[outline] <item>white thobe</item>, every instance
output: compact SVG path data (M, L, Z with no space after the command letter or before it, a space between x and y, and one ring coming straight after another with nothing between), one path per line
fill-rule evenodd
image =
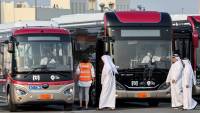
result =
M189 60L183 60L183 61L185 65L183 73L182 81L183 93L183 108L186 109L194 109L196 107L197 103L192 97L192 86L195 85L196 85L196 81L192 67ZM187 88L186 86L188 85L189 87Z
M151 61L151 57L147 55L148 56L146 56L143 58L141 63L149 63Z
M170 82L171 86L171 99L172 105L170 106L175 107L179 107L183 105L182 98L183 97L182 92L182 75L183 65L181 61L179 60L177 61L171 65L171 67L168 74L166 82L170 83L168 82ZM174 83L172 83L173 80L177 81Z
M51 64L55 64L57 62L53 59L50 59L50 61L47 60L49 60L48 57L45 57L41 59L40 65L47 65L47 63Z
M103 67L101 79L102 89L100 96L99 107L101 109L106 107L115 108L116 98L116 85L115 74L117 74L118 73L116 68L112 61L110 56L106 55L104 55L103 54L102 59L104 63L104 67Z

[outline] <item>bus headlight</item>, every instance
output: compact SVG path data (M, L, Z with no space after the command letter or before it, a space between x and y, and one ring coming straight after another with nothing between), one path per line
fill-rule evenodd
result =
M166 84L166 82L165 82L159 86L158 90L164 90L168 88L169 88L170 85Z
M20 88L16 88L16 92L19 96L23 96L27 94L26 90Z
M196 80L196 85L200 87L200 75L197 75Z
M70 89L67 89L64 91L64 95L68 96L72 96L73 94L73 88L68 88Z

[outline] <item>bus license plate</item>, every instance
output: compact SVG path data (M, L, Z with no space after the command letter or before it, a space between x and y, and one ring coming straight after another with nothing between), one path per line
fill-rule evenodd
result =
M138 98L148 98L149 96L149 94L145 92L140 92L142 93L137 93L136 96Z
M40 100L52 100L53 99L53 95L51 94L40 94L39 97Z
M29 86L29 89L32 90L38 90L42 89L42 86Z

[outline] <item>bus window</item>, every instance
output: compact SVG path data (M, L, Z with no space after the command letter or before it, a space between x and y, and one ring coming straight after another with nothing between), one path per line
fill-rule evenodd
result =
M4 78L2 71L3 63L3 46L0 46L0 78Z
M11 71L11 55L8 51L7 47L8 49L8 46L6 45L4 45L4 52L3 65L3 73L6 77L8 73L9 74Z

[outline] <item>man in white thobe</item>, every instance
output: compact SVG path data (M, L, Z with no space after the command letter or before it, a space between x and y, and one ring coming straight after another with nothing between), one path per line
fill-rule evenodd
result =
M102 71L101 82L102 86L102 90L100 95L99 108L100 109L106 108L115 109L116 97L116 85L115 74L118 74L117 70L115 65L113 64L112 59L109 55L104 55L103 54L102 59L104 63L103 69Z
M183 94L183 109L190 110L190 109L194 109L196 107L197 103L192 97L192 89L193 85L196 85L196 81L192 67L190 61L188 59L184 59L183 61L185 66L184 68L182 80Z
M171 102L172 102L171 106L176 109L182 107L183 104L182 99L183 95L182 97L182 78L183 64L180 58L181 57L177 57L179 56L175 54L175 55L172 56L172 63L174 64L172 64L167 77L166 83L169 84L170 82L171 88Z
M152 54L148 52L146 56L143 58L141 63L150 63L152 55L150 55Z

